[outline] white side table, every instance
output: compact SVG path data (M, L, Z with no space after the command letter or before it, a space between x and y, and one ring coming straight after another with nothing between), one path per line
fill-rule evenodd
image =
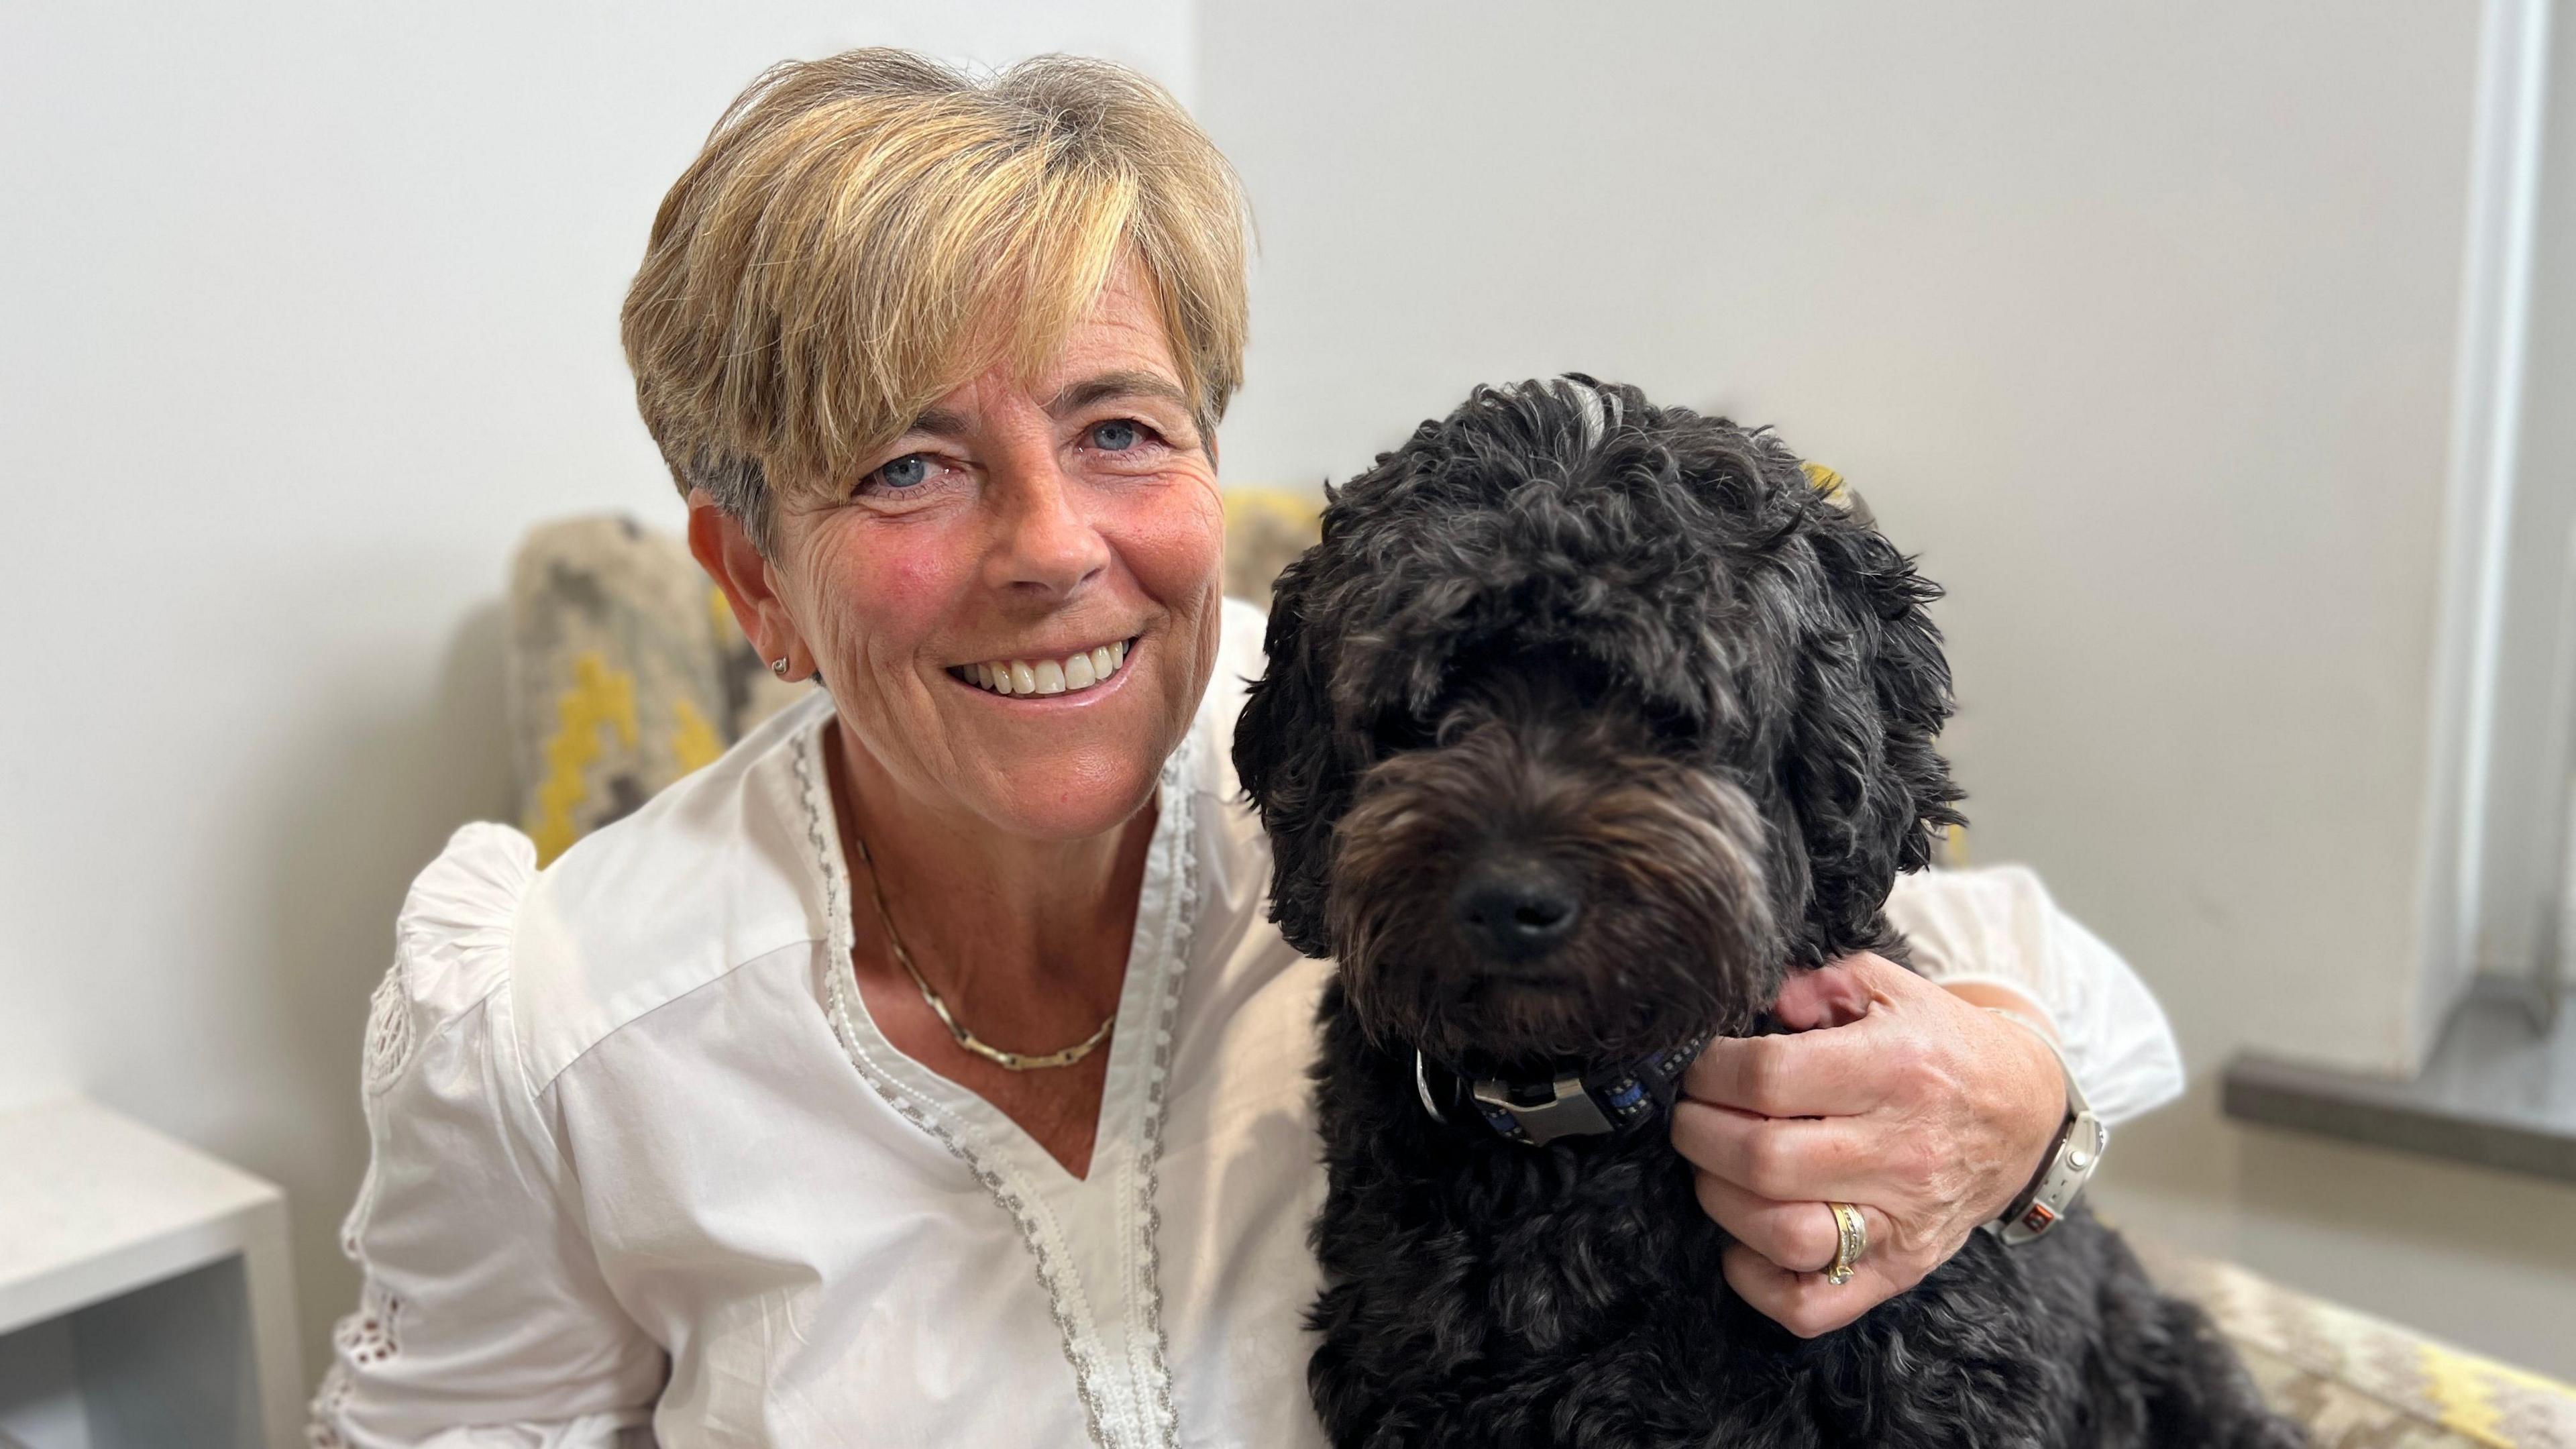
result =
M0 1429L37 1449L288 1449L301 1440L302 1396L283 1197L275 1186L93 1104L67 1099L0 1112Z

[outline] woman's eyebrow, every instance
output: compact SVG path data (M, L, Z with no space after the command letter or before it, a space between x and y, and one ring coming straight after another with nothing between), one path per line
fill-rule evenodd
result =
M957 412L932 406L919 414L905 431L907 435L920 434L945 438L958 438L968 431L968 424L963 415Z
M1060 417L1107 399L1144 397L1165 400L1186 407L1188 399L1176 382L1142 368L1112 371L1068 384L1043 406L1050 416ZM971 430L968 419L959 412L934 406L918 414L904 434L951 438L959 437Z
M1067 384L1045 407L1050 415L1059 417L1111 398L1157 398L1186 406L1187 398L1176 383L1156 373L1139 369L1129 369L1110 372Z

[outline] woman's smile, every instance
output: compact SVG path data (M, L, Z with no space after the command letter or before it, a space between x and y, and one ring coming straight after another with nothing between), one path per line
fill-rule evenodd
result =
M1133 635L1063 652L1046 648L1026 654L949 667L945 672L952 678L992 695L1033 703L1041 699L1104 698L1125 675L1125 665L1131 649L1143 636Z

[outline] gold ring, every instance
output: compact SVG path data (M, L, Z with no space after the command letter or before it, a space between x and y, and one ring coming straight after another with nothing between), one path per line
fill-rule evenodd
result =
M1838 1228L1838 1246L1834 1259L1825 1271L1827 1283L1839 1286L1850 1281L1855 1266L1866 1253L1868 1246L1868 1235L1862 1215L1855 1205L1836 1202L1827 1202Z

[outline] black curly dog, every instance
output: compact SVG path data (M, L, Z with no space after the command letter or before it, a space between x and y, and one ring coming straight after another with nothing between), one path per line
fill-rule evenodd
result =
M1949 671L1924 606L1939 593L1869 523L1822 496L1777 439L1578 377L1476 393L1328 498L1321 542L1280 576L1268 627L1269 666L1241 718L1234 760L1275 846L1273 916L1299 950L1337 958L1316 1076L1331 1190L1313 1234L1325 1276L1309 1382L1325 1428L1343 1446L2296 1445L2195 1308L2157 1292L2119 1238L2080 1210L2038 1242L2009 1250L1981 1232L1926 1281L1840 1331L1802 1342L1731 1295L1720 1273L1721 1230L1705 1215L1662 1121L1673 1071L1707 1034L1756 1032L1786 973L1857 951L1903 952L1881 911L1896 871L1922 868L1957 795L1933 739L1950 710ZM1508 1139L1515 1115L1460 1092L1470 1079L1547 1082L1570 1072L1616 1083L1590 1111L1610 1131L1537 1143Z

